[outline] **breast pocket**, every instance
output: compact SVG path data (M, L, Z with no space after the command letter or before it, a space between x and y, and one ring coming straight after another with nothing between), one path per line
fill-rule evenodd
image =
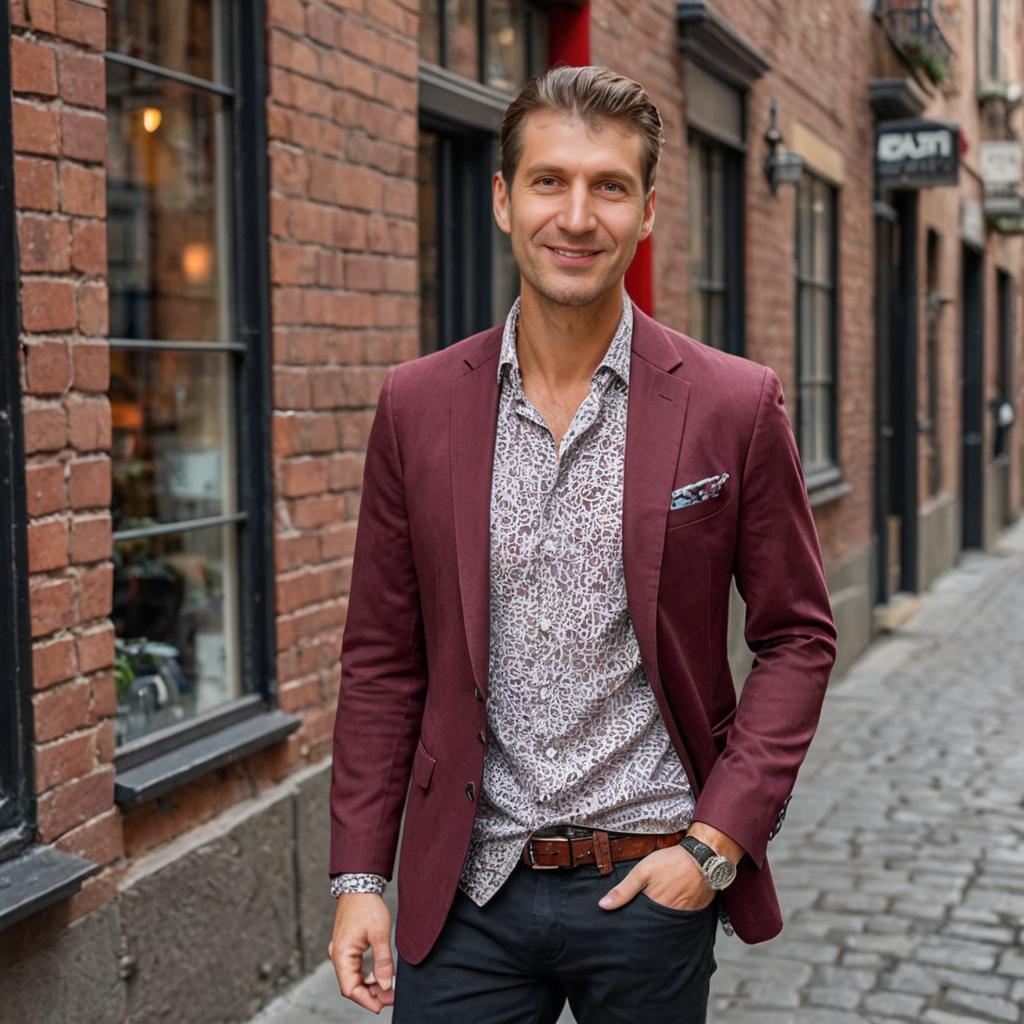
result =
M728 498L724 495L719 495L706 501L676 509L670 509L667 515L667 529L672 530L697 523L720 514L729 504Z

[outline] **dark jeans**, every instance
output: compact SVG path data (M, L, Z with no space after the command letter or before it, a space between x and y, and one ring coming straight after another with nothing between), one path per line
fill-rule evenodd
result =
M424 960L414 966L397 955L393 1024L555 1024L567 999L578 1024L612 1024L657 1019L670 1024L703 1024L706 1017L710 976L716 967L713 952L717 923L717 899L700 911L677 910L657 904L642 892L620 908L606 912L596 905L599 898L621 880L641 858L613 862L613 873L601 877L595 865L540 871L520 863L499 891L481 908L458 889L437 942Z

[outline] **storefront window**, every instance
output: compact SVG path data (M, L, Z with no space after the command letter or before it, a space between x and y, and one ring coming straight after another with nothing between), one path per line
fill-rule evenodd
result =
M121 745L240 697L238 530L243 517L235 491L237 427L236 388L242 346L234 343L230 137L231 93L223 5L213 0L137 3L115 0L108 8L107 98L108 273L110 300L113 509L115 582L112 616L116 635L117 743Z
M805 473L813 486L813 475L836 465L835 407L836 401L835 360L836 344L835 294L836 290L835 254L836 250L836 190L820 178L805 173L798 188L797 207L797 365L798 369L797 436Z

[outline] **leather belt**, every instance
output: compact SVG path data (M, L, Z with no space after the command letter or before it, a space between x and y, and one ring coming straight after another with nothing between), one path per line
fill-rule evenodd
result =
M597 863L599 874L611 874L613 861L642 857L656 850L675 845L686 835L685 830L662 834L626 834L572 827L565 836L547 835L536 831L528 838L521 854L521 863L536 869L549 869Z

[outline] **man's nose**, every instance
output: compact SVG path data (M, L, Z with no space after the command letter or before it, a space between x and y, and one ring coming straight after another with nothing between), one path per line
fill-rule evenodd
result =
M580 186L574 186L566 191L565 200L560 210L558 220L558 227L569 235L581 235L593 231L596 226L596 219L593 208L591 195L588 187L584 184Z

